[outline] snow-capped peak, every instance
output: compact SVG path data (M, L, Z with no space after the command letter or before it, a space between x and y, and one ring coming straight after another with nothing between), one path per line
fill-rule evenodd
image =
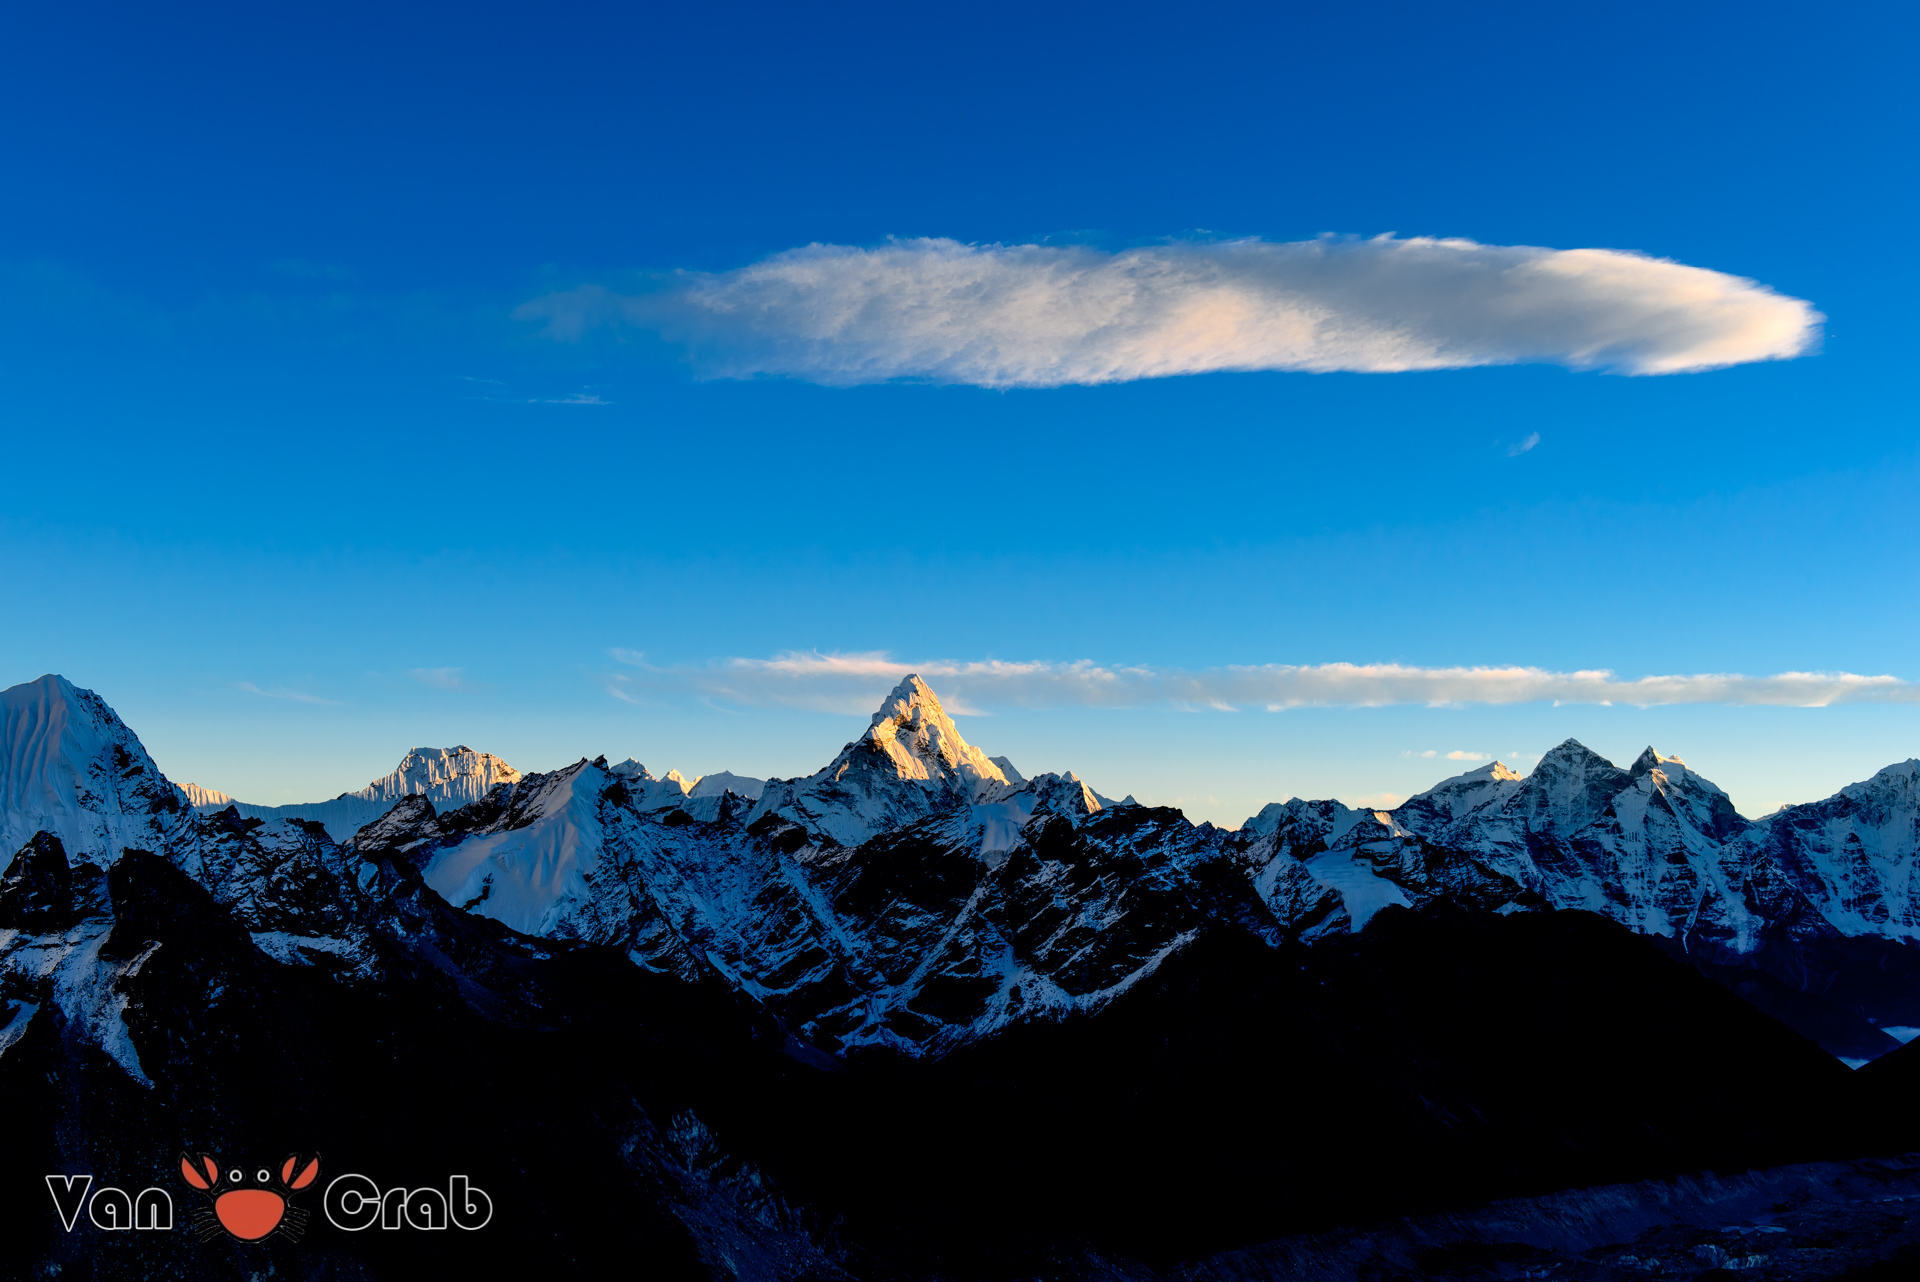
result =
M1502 806L1523 786L1524 777L1497 761L1444 780L1425 791L1410 798L1392 813L1394 823L1436 838Z
M165 779L134 733L100 697L52 673L0 692L0 870L40 830L59 837L71 858L113 862L127 846L163 850L190 813L179 790Z
M938 781L954 775L976 783L986 780L1006 786L1009 778L995 762L978 749L966 743L931 688L915 674L910 674L890 693L872 717L865 739L894 762L902 778Z
M1571 737L1547 752L1517 791L1530 831L1541 832L1552 830L1568 835L1600 817L1614 796L1633 783L1632 776Z
M827 767L804 779L767 781L752 818L773 812L841 845L859 845L875 833L962 805L995 802L1014 789L1006 774L986 754L965 742L933 691L916 675L909 675L886 697L861 738L847 745Z
M748 799L758 799L767 781L759 778L742 776L723 770L699 777L689 790L688 796L695 798L724 795L727 791Z
M495 784L518 782L522 774L499 757L460 745L444 749L417 747L410 749L394 772L349 795L372 801L390 802L409 795L426 795L435 801L437 810L457 808L481 799Z
M1685 762L1676 757L1665 757L1649 745L1635 760L1629 768L1629 773L1637 777L1674 765L1685 767Z
M195 783L189 782L177 786L189 805L197 809L204 808L219 809L233 803L234 799L229 795L214 789L204 787Z

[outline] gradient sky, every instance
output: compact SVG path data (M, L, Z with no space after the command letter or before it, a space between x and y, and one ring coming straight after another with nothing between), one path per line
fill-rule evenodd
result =
M1920 681L1920 457L1915 444L1914 10L1890 4L1211 6L379 6L15 6L0 15L0 588L0 686L57 670L114 704L170 774L265 804L328 797L388 771L410 745L467 743L536 770L604 752L690 773L799 774L826 762L892 680L733 682L729 660L877 654L902 663L1078 663L1206 676L1237 665L1508 666L1650 675L1832 671ZM1653 378L1537 363L1400 373L1226 372L1042 388L761 373L727 377L672 323L611 323L556 337L538 299L645 298L809 244L882 247L893 237L1116 250L1321 236L1461 237L1488 245L1623 249L1755 281L1827 318L1812 355ZM1649 742L1723 784L1746 814L1820 796L1920 750L1920 708L1908 694L1824 707L1543 702L1289 708L1144 697L1127 706L976 682L960 725L985 750L1227 824L1290 794L1390 801L1494 753L1521 769L1569 735L1624 763Z

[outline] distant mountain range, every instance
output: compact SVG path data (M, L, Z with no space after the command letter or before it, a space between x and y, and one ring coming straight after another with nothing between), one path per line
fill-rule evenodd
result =
M795 780L655 778L637 763L589 762L526 778L497 758L463 749L414 749L392 776L333 802L278 808L237 806L242 817L320 819L336 839L385 814L400 797L425 796L439 813L409 832L427 884L453 902L528 934L618 944L644 963L687 973L693 957L718 957L743 986L825 1043L944 1048L1031 1013L1097 1006L1183 944L1194 923L1225 910L1195 877L1216 863L1240 868L1271 932L1310 940L1363 927L1379 908L1447 898L1505 912L1544 907L1589 909L1665 942L1785 1020L1857 1064L1920 1033L1920 991L1909 958L1920 924L1908 873L1920 844L1920 763L1904 761L1826 800L1746 821L1716 785L1650 748L1623 770L1569 739L1524 778L1497 762L1442 782L1391 811L1357 810L1329 800L1271 803L1234 833L1187 825L1174 811L1117 806L1069 774L1027 779L965 742L929 687L912 677L892 693L865 733L816 774ZM1034 819L1049 819L1090 881L1071 895L1073 921L1115 924L1047 940L1021 910L1024 877L1047 877ZM831 907L856 886L886 899L898 923ZM884 836L919 853L848 863L837 854ZM1108 871L1137 858L1153 871L1145 882ZM934 862L951 866L951 880L920 877ZM1070 979L1054 958L1073 958Z
M304 819L320 822L336 840L345 840L361 827L380 817L404 796L424 796L444 808L455 808L482 799L494 785L519 781L521 774L498 757L462 746L443 749L411 748L394 772L359 790L343 793L329 801L268 806L239 802L227 795L190 782L179 787L190 805L206 814L232 807L243 817L265 819Z
M46 1162L195 1143L306 1144L403 1161L436 1145L489 1178L520 1214L479 1258L589 1277L606 1224L563 1211L537 1172L558 1168L654 1245L661 1277L1254 1276L1311 1250L1298 1234L1588 1185L1800 1162L1831 1193L1847 1161L1920 1144L1906 1081L1920 1072L1920 925L1908 884L1920 838L1920 762L1898 763L1826 800L1750 821L1683 762L1648 751L1624 770L1568 740L1523 778L1497 763L1443 782L1390 812L1291 799L1228 831L1096 792L1072 773L1028 777L965 742L929 687L910 676L827 766L801 779L685 778L599 758L535 775L468 748L414 749L388 778L325 803L265 809L169 782L104 700L53 675L0 694L0 1082ZM287 1248L272 1258L294 1276L399 1276L425 1258L390 1236ZM50 1234L40 1217L15 1226L65 1268L98 1265L79 1239ZM1851 1268L1893 1249L1821 1224L1827 1263ZM154 1270L186 1266L182 1242L135 1243ZM1641 1228L1672 1222L1677 1194L1650 1192ZM1533 1236L1542 1263L1573 1240Z
M362 827L384 815L401 797L423 796L441 810L452 810L481 800L497 785L518 782L522 774L498 757L462 745L441 749L418 747L409 750L393 772L365 787L326 801L269 806L240 802L224 793L191 782L177 786L190 806L207 815L232 807L244 818L313 820L321 823L335 841L346 841ZM689 780L673 769L658 781L641 764L631 759L612 769L626 777L657 785L660 797L700 799L729 792L756 799L765 781L723 771Z

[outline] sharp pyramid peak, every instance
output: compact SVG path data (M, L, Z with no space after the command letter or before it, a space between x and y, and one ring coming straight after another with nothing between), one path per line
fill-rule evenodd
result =
M916 674L908 674L883 700L871 718L867 737L877 741L883 736L909 726L934 728L947 734L955 741L960 741L957 729L935 692Z
M876 726L887 720L897 720L903 715L910 715L915 708L928 708L933 714L945 717L945 710L937 695L918 674L908 673L884 698L878 710L874 713L870 724Z
M1681 757L1662 754L1649 745L1635 760L1629 768L1629 773L1637 779L1657 771L1670 780L1677 780L1689 777L1710 788L1716 787L1693 771Z
M1455 778L1462 779L1476 779L1482 777L1495 781L1510 781L1522 779L1522 775L1496 759L1466 772Z
M1545 753L1536 767L1536 775L1545 767L1551 774L1554 767L1571 766L1590 766L1596 764L1611 769L1618 769L1614 763L1575 738L1570 737Z
M888 694L872 718L865 739L893 760L904 776L924 779L953 770L1004 784L1008 782L1005 772L979 749L966 742L931 687L916 674L908 674Z

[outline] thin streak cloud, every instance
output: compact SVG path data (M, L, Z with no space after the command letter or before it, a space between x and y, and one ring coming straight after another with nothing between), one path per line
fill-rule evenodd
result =
M788 706L848 713L868 713L886 690L912 671L929 680L954 712L984 713L994 707L1081 706L1283 711L1291 708L1544 703L1617 704L1641 707L1679 704L1820 707L1849 703L1920 704L1920 685L1890 676L1839 672L1788 672L1769 675L1695 674L1624 677L1603 669L1566 672L1518 666L1424 667L1396 664L1246 665L1192 671L1103 665L1090 662L898 661L882 653L839 654L789 653L769 659L733 658L702 666L655 667L632 651L614 651L626 670L607 673L602 685L617 698L691 696L748 706ZM1454 751L1450 760L1483 759L1484 755Z
M1466 239L1388 237L1279 243L1256 240L1169 243L1111 253L1082 246L970 244L947 239L903 239L868 248L814 243L723 273L678 273L655 292L625 296L594 284L530 300L515 312L559 340L575 340L597 326L624 322L687 344L699 369L711 376L785 375L833 385L906 379L996 387L1052 387L1232 370L1391 372L1539 362L1633 374L1677 373L1800 356L1817 346L1823 317L1809 304L1738 276L1626 251L1483 245Z
M263 688L251 682L236 682L233 687L240 691L267 698L321 705L337 706L340 701L320 697L303 692L286 688Z

